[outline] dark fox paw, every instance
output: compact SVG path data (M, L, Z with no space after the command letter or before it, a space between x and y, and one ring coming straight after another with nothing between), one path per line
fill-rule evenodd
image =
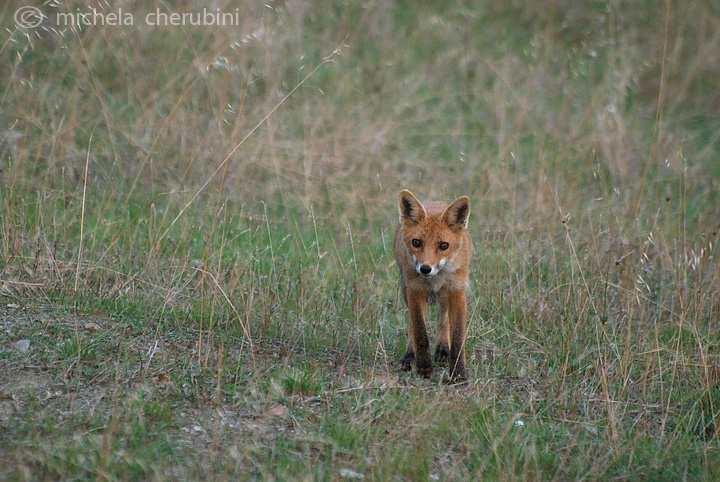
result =
M430 359L429 353L427 353L421 357L416 359L416 364L419 374L425 378L429 378L432 372L432 363Z
M438 363L447 362L449 358L450 353L449 352L449 347L445 345L437 344L435 350L435 361Z
M409 351L404 355L404 356L401 361L401 371L410 371L413 364L414 364L415 360L415 356L413 352Z
M432 371L432 366L427 366L423 367L418 367L418 372L422 377L426 378L430 378Z
M468 384L468 378L466 372L464 368L461 369L456 369L450 373L450 379L451 383L456 384Z

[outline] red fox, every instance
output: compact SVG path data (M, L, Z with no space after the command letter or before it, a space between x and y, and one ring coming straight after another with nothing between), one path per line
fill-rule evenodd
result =
M410 370L413 361L422 376L429 377L432 369L426 325L427 301L439 302L439 322L435 358L437 362L449 360L450 377L457 382L467 380L464 347L466 332L467 304L465 290L468 285L469 265L474 253L474 247L467 226L471 203L467 196L460 197L449 205L442 202L421 202L408 190L403 190L399 195L400 224L397 229L394 240L394 254L400 270L400 283L402 294L408 308L409 321L407 350L402 360L403 369Z

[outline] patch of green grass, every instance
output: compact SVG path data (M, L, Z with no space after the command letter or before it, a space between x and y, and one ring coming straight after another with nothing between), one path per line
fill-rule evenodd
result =
M178 447L177 443L162 433L162 427L149 429L140 421L128 422L119 432L108 431L106 427L91 432L65 436L59 434L54 430L55 434L46 438L42 437L32 437L15 447L17 465L10 468L6 475L11 479L19 478L28 471L50 478L59 477L85 478L104 473L112 473L116 477L126 478L156 476L162 472L153 460L173 458ZM75 424L83 424L78 419Z

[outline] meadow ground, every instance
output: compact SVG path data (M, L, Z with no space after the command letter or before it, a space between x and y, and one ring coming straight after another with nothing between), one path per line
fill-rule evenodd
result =
M106 23L73 27L66 13L86 13L86 3L37 2L44 18L34 29L16 26L34 17L15 15L26 2L3 2L0 57L0 479L218 480L718 480L720 469L717 417L720 410L720 273L716 248L720 226L720 56L720 12L717 2L555 1L369 2L101 2L94 6ZM439 366L429 380L397 371L407 337L391 246L397 216L396 195L404 187L423 197L448 201L464 193L472 199L471 229L476 245L469 298L468 386L452 386ZM232 13L234 25L159 25L160 14L204 11ZM109 25L112 12L125 25Z

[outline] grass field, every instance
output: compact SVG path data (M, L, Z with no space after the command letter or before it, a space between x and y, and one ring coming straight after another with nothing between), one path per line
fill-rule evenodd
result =
M133 19L133 25L71 25L57 13L87 13L86 1L35 2L45 17L36 28L16 28L15 11L29 2L3 2L0 61L0 480L717 480L720 476L720 268L716 251L720 226L720 8L716 2L588 1L371 1L365 2L229 1L99 2L96 11ZM391 246L397 215L397 193L406 187L422 198L448 201L466 193L473 202L470 227L475 243L467 345L469 385L453 386L440 366L429 380L398 371L406 340L406 311L400 298ZM149 25L158 15L201 11L233 13L238 25Z

